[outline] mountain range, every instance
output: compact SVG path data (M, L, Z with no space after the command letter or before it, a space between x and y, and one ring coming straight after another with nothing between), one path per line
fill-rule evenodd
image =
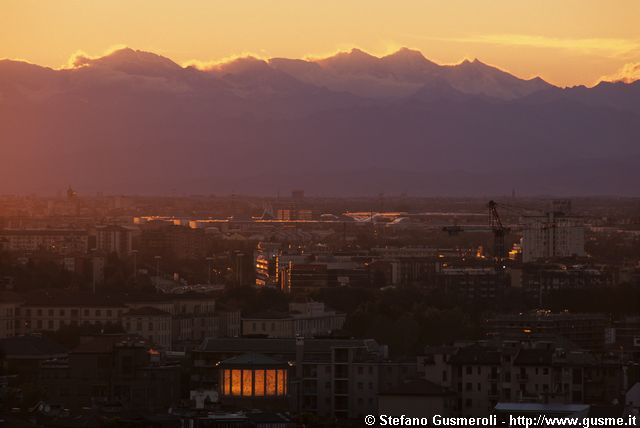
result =
M415 195L505 195L515 188L521 194L585 195L606 194L639 195L640 168L640 83L603 82L593 87L558 88L539 78L525 80L474 59L455 65L437 65L418 52L406 48L379 58L356 49L319 60L241 58L206 68L185 67L157 54L125 48L98 58L76 57L72 67L57 70L14 60L0 60L0 193L51 192L71 186L85 192L156 194L170 193L211 194L231 192L268 195L298 187L317 195L369 195L406 192Z

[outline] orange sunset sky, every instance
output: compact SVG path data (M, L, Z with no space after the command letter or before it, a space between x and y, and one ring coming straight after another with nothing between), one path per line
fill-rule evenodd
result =
M553 84L567 86L581 84L592 85L604 77L610 80L640 78L640 0L597 1L593 0L445 0L366 0L226 0L143 1L139 0L0 0L0 58L20 59L52 67L63 67L78 50L96 57L119 45L151 51L168 57L181 64L199 61L204 63L250 54L261 57L320 57L357 47L375 55L387 54L404 46L421 50L426 57L439 63L456 63L466 58L476 58L525 78L538 75Z

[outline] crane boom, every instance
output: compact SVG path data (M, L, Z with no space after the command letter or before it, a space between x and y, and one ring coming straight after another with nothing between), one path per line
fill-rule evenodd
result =
M493 254L496 261L500 264L507 256L505 245L505 236L510 232L510 228L504 226L497 209L498 205L495 201L492 200L487 203L487 207L489 211L489 223L487 227L474 226L466 227L457 225L449 226L445 226L442 230L452 235L456 235L462 232L492 232L494 237Z

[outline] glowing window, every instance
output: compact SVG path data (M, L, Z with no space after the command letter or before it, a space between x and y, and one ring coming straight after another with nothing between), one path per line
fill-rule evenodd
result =
M257 396L264 396L265 390L265 375L264 370L256 370L254 373L254 395Z
M266 370L266 395L269 396L275 396L276 394L276 370Z
M277 395L281 396L286 394L286 377L285 370L279 369L281 370L277 370Z
M252 386L253 378L252 371L250 370L243 370L242 373L243 377L242 396L245 397L251 397L252 395Z
M232 372L231 379L232 377L231 386L231 394L235 396L240 396L241 394L241 370L232 370Z
M230 395L231 393L231 370L224 370L223 390L223 394L226 395Z

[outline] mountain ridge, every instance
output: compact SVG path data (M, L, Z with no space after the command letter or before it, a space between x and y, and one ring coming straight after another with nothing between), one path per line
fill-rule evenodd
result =
M77 67L57 70L15 61L0 62L0 192L51 192L72 184L81 191L160 193L168 187L201 193L215 193L233 190L259 194L273 193L276 188L304 186L316 193L333 194L396 192L461 195L509 192L514 186L529 192L549 192L554 183L562 194L614 193L637 196L640 174L632 163L640 158L640 82L600 84L595 87L558 88L539 79L523 80L476 60L450 66L434 64L417 51L407 49L379 58L358 50L341 56L338 63L285 59L242 58L202 70L180 65L162 56L127 48L100 58L79 57Z

